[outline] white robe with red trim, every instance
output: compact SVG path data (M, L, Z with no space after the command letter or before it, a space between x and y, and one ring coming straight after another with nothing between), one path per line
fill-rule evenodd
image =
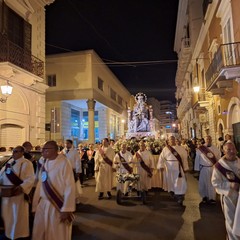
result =
M129 174L128 170L125 168L121 162L119 155L119 154L124 158L126 163L128 163L131 168L131 164L133 157L131 153L132 152L127 151L124 153L121 151L115 155L114 160L114 166L119 174L124 175ZM128 187L130 183L129 181L124 182L126 183L121 183L117 182L117 190L119 190L120 189L124 194L127 193L128 189Z
M164 169L167 183L167 190L168 192L172 191L173 192L177 195L183 195L186 193L187 189L187 185L186 178L184 172L185 171L189 170L187 155L187 151L181 146L172 146L178 153L180 156L182 160L183 166L183 170L180 166L179 162L172 152L171 152L167 146L163 148L158 160L157 169ZM180 169L182 176L183 177L179 177L179 169Z
M140 159L138 159L136 155L134 155L133 160L133 167L134 173L140 174L140 189L138 190L143 190L148 191L150 188L151 190L151 177L147 176L149 175L147 171L140 165ZM153 156L150 151L146 150L142 151L138 150L137 152L141 157L144 162L149 168L151 173L154 167L154 161Z
M209 199L216 200L216 192L214 188L211 183L211 180L213 168L213 164L207 157L207 156L198 149L196 151L195 163L194 170L196 171L200 171L199 178L199 193L202 198L206 197ZM221 156L221 152L220 151L217 147L212 145L209 149L215 156L217 160L219 160Z
M29 236L29 204L24 198L24 194L21 194L16 196L10 197L2 197L2 216L4 221L5 229L5 234L8 238L13 239L27 237ZM33 166L31 162L23 157L16 160L16 163L12 167L15 174L24 182L20 185L22 188L24 193L28 194L31 190L34 184L35 179ZM7 177L5 173L5 167L2 168L0 174L0 180L1 184L6 185L13 185ZM9 163L14 162L12 158Z
M228 236L228 239L235 240L239 240L240 238L240 232L239 228L240 224L240 218L239 207L240 209L239 203L240 205L239 196L239 192L235 191L236 190L231 189L230 185L231 185L230 181L216 168L213 168L213 171L211 181L213 186L221 197L222 208L225 218L225 223ZM239 178L240 164L240 159L238 158L237 157L237 161L230 162L225 160L223 156L219 161L219 163L226 169L230 169L228 170L233 171Z
M46 195L43 188L42 184L41 179L39 179L34 197L33 206L33 211L35 214L33 232L32 240L71 240L72 228L72 224L68 224L60 222L60 213L51 202ZM51 184L56 190L64 199L62 208L59 210L62 212L75 212L75 183L74 179L71 165L64 155L59 155L55 160L46 161L44 166L47 172L48 177L50 180ZM43 159L40 159L40 162L43 163Z
M97 151L94 158L95 160L95 173L96 187L95 191L98 192L104 192L111 191L111 190L113 186L113 169L109 164L105 162L100 152L98 151ZM112 161L113 161L115 154L115 153L112 147L106 147L108 148L103 148L103 150L106 156Z

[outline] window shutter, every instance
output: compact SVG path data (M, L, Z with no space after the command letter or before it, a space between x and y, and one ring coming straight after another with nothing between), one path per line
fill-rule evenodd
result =
M32 28L31 24L27 23L29 22L24 21L23 28L24 32L23 37L24 38L23 42L24 46L23 45L24 50L30 53L31 53L31 40Z

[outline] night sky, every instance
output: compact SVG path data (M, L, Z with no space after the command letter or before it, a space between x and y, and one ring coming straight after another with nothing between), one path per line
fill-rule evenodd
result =
M52 54L93 49L102 59L108 65L111 70L129 91L134 95L138 92L144 92L148 97L155 97L159 100L170 100L175 101L175 77L177 65L177 54L173 51L177 14L178 0L55 0L54 3L46 7L46 54Z

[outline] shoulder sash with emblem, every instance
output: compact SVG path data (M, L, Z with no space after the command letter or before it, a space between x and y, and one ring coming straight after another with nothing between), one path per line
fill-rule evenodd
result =
M181 168L184 169L183 166L182 158L181 157L177 151L172 147L169 145L167 145L167 146L170 151L177 159L179 163L179 178L181 178L182 177Z
M122 157L120 153L118 153L120 160L124 168L130 173L134 172L133 171L133 168L127 163L123 156Z
M219 170L220 174L221 172L223 176L224 175L226 179L228 179L229 182L233 182L238 183L240 184L240 178L231 170L225 168L218 162L214 165L215 167L215 168Z
M12 165L9 163L6 164L5 173L7 177L12 183L13 184L17 186L18 186L24 182L18 177L14 171L13 172Z
M44 164L42 166L41 173L41 177L43 188L44 191L47 197L54 206L60 211L61 207L62 209L64 199L63 198L52 185L50 180L47 174L47 172L44 166L46 161L47 160L44 160Z
M11 183L16 186L20 186L23 182L23 180L18 176L16 174L12 168L13 164L7 163L6 166L5 170L5 174ZM32 202L33 195L32 197L31 193L32 195L31 191L29 194L24 193L24 199L30 203ZM22 165L20 168L20 173L21 171Z
M113 161L108 158L104 153L103 149L99 149L99 151L103 159L108 165L112 167L113 163Z
M217 160L213 152L207 147L202 145L203 146L201 146L198 148L201 152L202 153L208 158L206 159L209 159L213 165L216 164Z
M60 212L64 202L64 199L54 187L51 183L50 179L49 178L46 170L44 166L46 161L46 159L45 158L44 163L42 166L41 174L43 189L49 201L53 204L56 209ZM71 214L71 218L73 221L74 217L74 215L72 212Z
M136 155L139 160L140 160L140 164L143 169L147 172L149 177L152 177L152 173L150 168L146 165L141 156L137 151L136 154Z

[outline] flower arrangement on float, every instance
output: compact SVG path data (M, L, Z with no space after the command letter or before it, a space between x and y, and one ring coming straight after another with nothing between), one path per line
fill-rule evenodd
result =
M136 181L136 182L139 181L140 177L140 175L139 174L129 173L122 174L122 173L117 172L116 175L117 181L120 183L126 183L124 182L129 181L133 182Z
M152 138L148 138L146 139L148 151L149 149L153 155L159 155L166 144L165 145L165 141L158 139Z
M115 153L117 153L121 150L121 146L123 142L126 143L127 147L127 150L131 152L133 154L138 151L139 147L138 145L139 141L137 139L133 138L131 139L120 139L115 143L113 147L115 151Z
M155 155L159 155L165 145L165 141L160 139L156 139L152 137L145 137L141 139L132 138L130 139L123 139L125 140L119 139L114 145L114 149L117 154L121 149L121 145L124 141L127 145L127 150L131 152L133 154L139 150L139 142L142 140L146 142L146 146L149 151L151 151L151 153Z

